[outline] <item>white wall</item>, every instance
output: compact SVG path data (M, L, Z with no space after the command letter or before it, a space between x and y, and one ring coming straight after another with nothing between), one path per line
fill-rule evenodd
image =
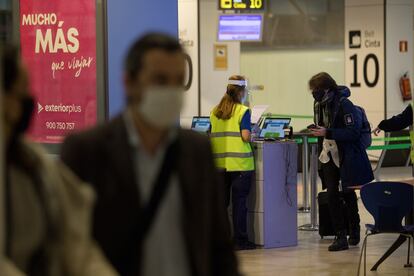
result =
M302 115L313 116L313 99L308 88L308 80L315 74L322 71L325 71L331 74L338 84L344 83L344 49L331 49L309 50L293 49L295 50L281 50L254 52L249 51L241 53L241 73L249 78L251 83L264 85L265 91L253 92L251 106L262 104L270 105L268 112L279 114L294 115ZM312 119L303 119L293 118L292 123L295 131L304 128L311 123Z
M214 45L217 39L218 12L217 10L218 4L217 0L202 0L200 3L200 62L201 84L201 115L205 116L209 115L212 108L216 106L226 91L228 77L234 74L239 74L240 70L240 42L220 43L221 44L227 44L228 48L228 69L221 71L214 71Z
M386 104L387 108L386 113L387 117L400 113L410 102L410 101L403 102L399 87L399 79L405 72L409 72L412 88L413 88L413 38L413 0L395 0L393 1L387 1L386 24L386 40L387 44L386 49ZM404 53L399 53L399 41L408 41L408 51Z

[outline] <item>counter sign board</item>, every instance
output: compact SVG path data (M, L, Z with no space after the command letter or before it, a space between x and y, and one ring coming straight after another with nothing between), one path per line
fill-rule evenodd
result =
M79 130L96 123L97 117L97 106L96 59L96 10L95 1L85 0L74 0L70 1L62 0L47 1L25 0L20 2L20 28L22 59L28 68L31 85L31 91L36 101L36 108L34 120L29 135L34 141L42 143L59 143L68 132Z
M219 9L222 10L263 10L264 8L264 0L219 0Z
M349 87L351 91L351 99L356 104L362 106L365 110L371 123L376 126L384 117L385 95L385 67L384 10L383 1L377 0L346 0L345 12L345 85Z

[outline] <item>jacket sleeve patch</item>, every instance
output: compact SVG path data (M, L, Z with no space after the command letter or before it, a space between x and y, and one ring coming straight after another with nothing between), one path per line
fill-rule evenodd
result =
M347 114L345 114L344 117L345 125L348 126L354 125L354 121L353 114L351 113Z

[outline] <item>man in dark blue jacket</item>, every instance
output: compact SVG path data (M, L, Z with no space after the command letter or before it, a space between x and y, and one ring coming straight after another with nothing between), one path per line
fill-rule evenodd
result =
M399 131L413 125L413 109L412 104L409 104L403 112L389 119L382 120L378 126L378 127L373 130L374 135L377 136L381 131L388 132ZM414 220L414 212L410 212L412 213L407 217L408 219L405 223L412 224ZM412 164L414 159L414 144L411 140L411 151L410 153ZM413 135L410 135L412 141L414 139Z
M378 135L380 131L390 132L395 131L399 131L404 129L412 125L413 125L413 111L412 106L410 103L402 113L392 117L392 118L385 120L381 121L377 128L376 129L375 128L373 132L376 136Z
M370 182L374 179L371 166L364 146L360 140L363 120L361 114L349 99L350 91L347 87L337 85L335 81L329 74L322 72L312 77L308 84L315 100L314 107L314 121L316 126L311 129L313 135L319 137L320 153L320 166L319 173L323 187L327 189L330 214L336 234L335 242L329 247L329 251L339 251L348 249L349 245L357 245L360 240L360 220L358 212L356 192L346 187L361 185ZM345 224L345 214L346 212L349 225ZM339 188L341 182L343 190L342 196ZM349 241L346 235L349 228Z

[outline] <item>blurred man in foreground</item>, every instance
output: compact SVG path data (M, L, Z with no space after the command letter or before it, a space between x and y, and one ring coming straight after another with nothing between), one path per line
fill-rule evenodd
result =
M127 54L125 61L125 87L127 98L127 106L123 113L108 123L84 133L69 137L64 144L62 150L62 159L84 180L92 183L98 194L98 201L94 216L94 235L113 264L122 275L155 275L159 276L170 275L184 276L189 275L238 275L236 261L231 242L228 220L218 176L213 161L210 145L207 138L192 132L179 129L177 125L183 102L185 67L184 51L176 39L162 34L148 34L134 43Z

